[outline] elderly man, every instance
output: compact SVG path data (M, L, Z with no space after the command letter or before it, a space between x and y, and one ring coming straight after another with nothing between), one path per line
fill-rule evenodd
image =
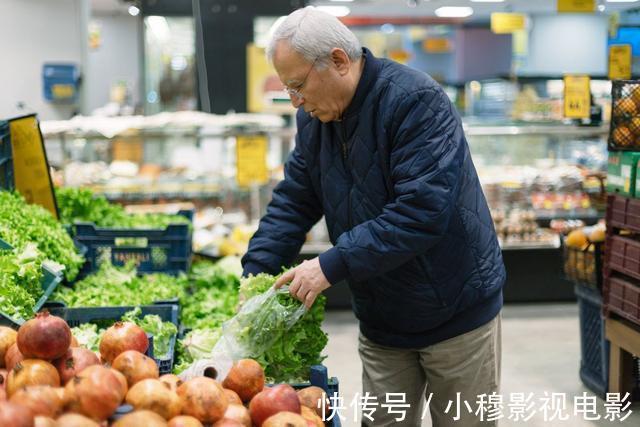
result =
M275 286L290 282L290 293L309 307L327 287L346 281L351 288L353 309L360 323L359 351L363 366L363 389L379 405L372 418L362 417L365 425L420 425L426 397L435 426L454 424L467 427L482 423L475 411L486 396L498 391L500 367L500 314L505 271L498 242L457 112L441 88L429 76L394 62L374 57L338 19L309 7L291 13L275 31L266 52L298 111L296 145L285 165L285 178L278 186L243 259L244 274L276 273L293 262L311 227L324 215L333 248L287 272ZM402 422L382 407L390 396L386 393L400 393L411 406Z

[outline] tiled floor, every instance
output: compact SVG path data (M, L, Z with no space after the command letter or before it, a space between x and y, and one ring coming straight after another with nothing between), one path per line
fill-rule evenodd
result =
M640 405L631 406L631 415L623 422L606 420L586 421L581 412L574 416L574 397L584 395L593 396L592 392L583 386L579 378L580 348L578 312L576 304L541 304L537 305L509 305L503 309L502 334L503 353L501 394L506 407L512 393L522 392L533 393L534 415L527 421L513 421L502 417L499 423L500 427L521 426L558 426L575 427L624 425L640 426ZM325 362L331 376L337 376L340 382L340 390L346 406L361 389L361 366L357 352L357 340L358 328L356 320L350 311L328 311L324 326L329 335L329 343L325 353L329 356ZM541 399L545 397L545 393L563 393L567 401L566 412L569 418L565 421L545 419L541 407ZM348 427L360 425L359 416L355 422L353 414L345 412L346 419L341 425ZM602 400L598 399L598 413L603 419L606 413ZM431 426L430 420L425 419L423 426ZM509 416L509 410L505 407L505 417Z

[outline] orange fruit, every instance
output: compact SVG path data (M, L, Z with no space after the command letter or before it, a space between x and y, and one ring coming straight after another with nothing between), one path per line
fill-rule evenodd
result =
M631 131L627 126L621 125L614 129L613 134L613 140L616 145L621 146L627 146L632 145L634 141L634 137Z
M629 129L636 137L640 136L640 117L635 117L631 119L631 120L628 124Z
M587 237L582 229L577 229L569 233L567 237L565 242L568 247L579 249L585 249L589 243Z
M637 114L637 107L635 102L629 97L626 97L619 100L615 103L614 110L614 116L619 117L626 117L633 116Z
M632 89L630 92L630 97L636 105L636 106L640 106L640 85L634 84Z

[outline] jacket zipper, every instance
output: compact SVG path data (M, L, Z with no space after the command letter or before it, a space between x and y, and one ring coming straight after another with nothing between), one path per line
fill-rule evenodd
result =
M346 173L350 174L350 172L347 168L348 149L347 142L346 129L344 125L340 124L342 132L342 149L343 165ZM351 193L352 189L350 185L348 193L348 203L347 207L348 215L348 226L350 230L352 226L351 200Z

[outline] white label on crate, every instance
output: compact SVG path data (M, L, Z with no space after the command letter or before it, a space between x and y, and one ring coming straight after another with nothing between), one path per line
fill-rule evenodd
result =
M613 175L609 175L608 177L607 175L607 180L608 180L610 184L621 187L624 185L624 180L622 176Z

